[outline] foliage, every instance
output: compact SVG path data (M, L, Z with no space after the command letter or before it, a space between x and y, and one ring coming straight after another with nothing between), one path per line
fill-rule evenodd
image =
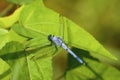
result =
M33 1L34 0L7 0L7 1L12 3L21 5L22 4L27 4Z
M56 51L53 44L51 47L47 37L49 34L53 34L53 35L62 37L67 45L70 47L76 47L72 49L77 55L81 57L85 63L85 65L80 64L74 59L68 55L68 62L66 70L61 79L64 78L67 80L97 80L104 80L102 79L108 80L112 80L114 79L119 80L119 76L120 72L118 71L114 68L110 66L104 64L99 61L100 60L104 58L108 58L112 60L117 60L117 58L110 53L91 35L86 31L68 19L53 11L45 7L42 0L36 0L28 4L25 2L30 0L24 0L22 4L25 3L21 7L16 10L13 14L7 17L0 18L0 56L1 58L0 63L4 65L1 66L0 75L0 79L3 80L9 80L7 79L16 80L52 80L54 67L52 65L52 59L58 55L58 53L60 53L64 51L60 47L56 53L53 53ZM109 71L116 72L112 74L114 75L113 76L107 77L107 75L110 75ZM14 1L18 3L20 1L18 0L11 0L9 1ZM2 68L5 67L4 69ZM107 69L109 70L104 70Z

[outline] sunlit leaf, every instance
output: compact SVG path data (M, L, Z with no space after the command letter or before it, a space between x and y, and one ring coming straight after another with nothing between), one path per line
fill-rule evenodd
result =
M9 79L11 75L10 72L11 72L10 67L6 62L1 59L0 60L0 65L1 63L0 70L0 80L8 80Z
M17 42L10 42L6 44L0 51L1 55L0 53L0 57L10 65L11 74L13 74L8 78L13 80L16 79L21 79L19 78L24 79L29 79L29 75L26 61L26 54L24 52L24 46L21 44ZM8 75L4 76L5 77ZM24 77L21 77L22 76Z
M93 56L99 59L99 55L107 57L112 59L115 60L117 59L115 56L111 55L111 53L104 48L95 38L83 29L77 25L73 23L70 21L69 22L69 27L70 25L69 30L70 39L69 39L72 46L83 49L89 51L92 55ZM77 35L78 34L80 35Z
M27 53L24 49L24 47L21 43L15 42L10 42L6 44L0 51L1 55L0 53L0 57L4 60L10 65L12 76L10 78L14 80L15 79L20 80L18 79L25 80L31 80L29 79L38 80L36 79L43 80L51 80L50 77L52 77L52 62L51 64L52 60L51 61L52 57L48 51L49 55L45 57L43 55L43 59L42 57L37 57L40 58L35 60L31 59L37 54L41 54L40 53L38 50L37 52L35 51L34 53L30 51L28 52ZM42 53L44 51L43 49Z
M8 34L10 38L10 41L17 41L22 43L27 40L26 39L26 38L19 35L11 29L12 30L9 30Z
M0 57L6 62L10 65L10 70L11 74L10 79L15 80L20 80L18 79L25 80L52 80L53 76L52 63L53 56L56 51L54 45L50 46L50 41L48 39L48 35L50 34L61 37L68 46L71 47L71 46L77 48L84 50L88 53L84 55L82 55L84 52L81 54L79 52L78 54L82 58L85 63L85 65L81 65L77 63L72 62L68 62L68 68L66 74L66 79L69 80L91 80L89 79L96 80L103 80L101 79L109 80L114 78L117 80L120 78L116 76L120 74L116 69L112 68L114 67L109 67L100 63L98 60L102 56L115 60L116 60L116 57L115 57L108 52L95 38L86 31L68 19L53 11L45 7L42 0L36 0L33 2L25 5L19 8L10 16L2 18L0 18L0 27L7 28L11 29L8 31L0 28L0 42L0 49L1 47L0 53ZM107 75L110 75L109 71L110 72L114 72L113 76L107 77ZM0 73L4 75L3 71ZM68 61L70 61L71 57L69 58ZM4 79L5 75L1 78ZM46 45L49 45L49 46L46 47Z
M73 46L79 48L89 51L93 57L99 58L99 55L107 57L115 60L116 58L107 51L95 38L83 29L71 21L63 17L62 17L58 14L47 8L45 8L42 2L42 1L37 0L37 1L31 4L24 7L21 13L20 18L20 23L29 29L42 33L49 34L57 35L65 39L63 40L68 44ZM37 4L39 5L36 5Z
M25 41L25 38L21 37L23 36L20 36L12 30L9 30L9 31L5 29L1 28L0 29L0 50L3 46L4 48L4 45L8 42L13 41L17 41L21 42Z
M94 61L93 61L89 59L85 59L86 62L87 60L87 64L74 69L68 71L66 75L66 80L114 80L112 79L119 80L120 79L119 74L120 76L120 71L119 71L116 69L107 65Z
M19 17L21 11L24 6L23 6L19 8L12 14L13 15L2 17L0 19L0 27L5 28L10 28L14 23L18 21Z
M72 58L73 57L69 55L68 60L68 66L66 76L66 80L111 80L115 79L118 80L120 79L118 75L120 75L120 71L119 71L113 67L110 66L106 64L104 64L99 61L95 58L89 55L89 52L79 49L75 48L73 48L73 50L76 54L77 53L78 56L82 56L81 55L85 57L83 58L85 63L84 65L80 65ZM113 73L110 73L111 72Z
M15 4L20 4L18 5L29 3L33 1L34 0L7 0L7 1Z
M25 28L24 26L19 24L14 24L16 25L13 25L12 29L18 34L24 37L28 38L32 38L43 37L45 35L41 33L41 34L37 32L30 29Z
M8 31L4 29L0 28L0 50L9 40Z

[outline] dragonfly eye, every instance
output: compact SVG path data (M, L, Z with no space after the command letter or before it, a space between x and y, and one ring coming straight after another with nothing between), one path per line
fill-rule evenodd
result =
M52 35L50 33L48 36L48 40L51 41L53 41L51 39Z

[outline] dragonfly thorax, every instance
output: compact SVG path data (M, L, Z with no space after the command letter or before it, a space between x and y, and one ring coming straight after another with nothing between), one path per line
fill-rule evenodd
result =
M48 35L48 40L52 42L58 46L61 46L63 42L61 38L56 36Z
M59 37L54 36L52 39L52 40L56 45L61 46L63 42Z

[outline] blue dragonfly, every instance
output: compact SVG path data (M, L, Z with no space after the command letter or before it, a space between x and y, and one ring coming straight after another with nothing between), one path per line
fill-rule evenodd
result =
M61 47L74 57L79 63L83 64L83 62L74 52L70 50L61 38L50 34L49 36L48 34L48 40L52 42L50 43L54 43L54 44L57 49L57 46L60 46Z
M65 43L64 41L64 37L65 33L63 32L64 30L64 26L62 26L64 25L60 26L59 31L59 36L54 36L54 34L48 34L40 32L35 31L31 29L25 27L22 25L18 24L14 26L13 25L13 30L20 35L21 35L28 38L29 40L27 42L26 47L26 51L37 49L40 49L40 52L38 53L45 53L43 56L43 54L39 55L41 56L35 55L30 59L36 59L44 56L48 54L46 53L49 52L50 54L50 52L54 54L55 53L57 52L59 47L61 47L65 50L71 55L81 64L82 64L84 63L82 59L81 59L69 48L68 47ZM43 50L41 49L46 48L46 50L47 52L46 52ZM60 22L63 21L61 17Z

